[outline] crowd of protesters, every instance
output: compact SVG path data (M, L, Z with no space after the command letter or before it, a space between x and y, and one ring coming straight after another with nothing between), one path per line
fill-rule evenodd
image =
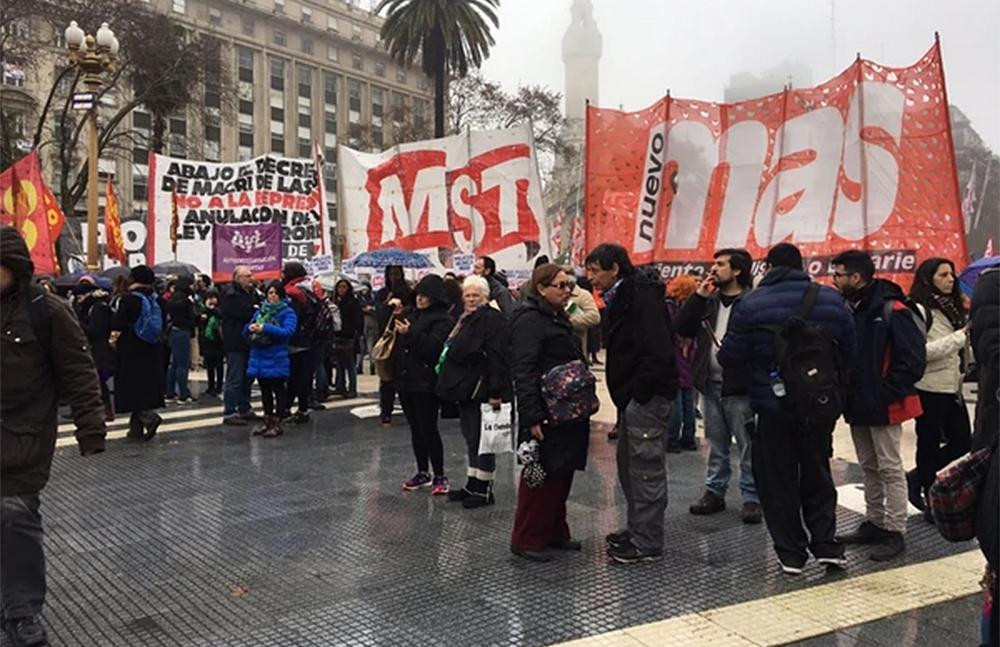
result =
M877 277L872 257L862 251L844 251L832 260L831 288L810 279L798 248L784 242L769 250L754 284L753 260L744 249L721 249L704 275L676 277L665 284L658 270L634 266L624 248L605 242L589 252L584 277L542 258L526 281L513 289L492 258L479 257L470 276L428 274L411 283L400 266L387 266L379 290L341 278L328 292L298 263L286 263L278 279L260 281L244 266L220 290L205 276L157 277L149 267L137 266L114 287L88 274L71 290L72 309L54 309L53 325L75 312L73 338L90 351L81 366L64 366L77 380L66 385L84 454L103 449L103 421L128 412L130 439L154 438L165 404L193 401L189 370L201 360L209 378L202 397L223 397L223 425L249 426L261 437L281 437L287 424L302 424L333 395L356 397L360 372L379 373L379 422L390 426L397 396L410 431L416 472L401 484L404 491L427 490L469 509L493 505L496 456L482 449L483 417L512 407L520 472L510 550L528 561L549 561L551 550L581 550L570 529L566 506L575 474L587 464L599 347L604 345L604 374L616 422L618 480L626 502L625 526L605 537L607 557L624 564L661 560L664 550L668 454L697 448L695 415L703 416L707 461L703 495L688 508L696 516L724 511L730 482L737 469L742 522L766 524L782 572L800 574L811 556L826 567L846 568L845 545L865 545L872 561L890 561L905 551L906 501L929 511L928 492L938 470L975 447L997 447L997 402L983 398L973 433L960 388L972 355L995 374L978 376L996 394L996 293L982 297L969 310L958 289L953 262L935 257L920 265L908 296L894 283ZM841 417L848 423L864 479L865 521L847 533L836 532L836 490L830 468L833 429ZM449 484L439 420L456 417L465 443L466 480L460 489ZM918 467L907 475L901 464L901 422L916 419ZM35 506L44 478L39 477L15 493ZM16 478L26 467L8 468L5 452L4 509ZM24 261L4 248L17 285L25 281ZM256 380L262 394L263 418L251 406L251 384ZM4 380L4 415L21 401ZM996 525L983 524L981 544L996 547ZM29 565L9 577L39 578ZM794 368L816 365L805 379ZM36 458L48 468L50 447ZM25 607L24 618L37 616L37 609Z

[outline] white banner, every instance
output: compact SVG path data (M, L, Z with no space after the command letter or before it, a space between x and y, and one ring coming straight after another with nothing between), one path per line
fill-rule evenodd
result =
M353 257L362 252L391 247L426 253L438 269L452 268L457 253L493 256L499 267L508 270L531 269L538 254L549 254L549 236L544 220L541 186L530 127L526 125L500 131L473 131L445 138L403 144L377 154L368 154L339 146L341 231L346 237L347 255Z
M215 223L231 225L253 225L277 222L282 225L282 260L307 263L313 256L330 253L330 237L322 185L314 160L267 155L237 163L215 163L174 158L150 153L150 167L148 227L151 233L148 255L150 264L172 260L171 241L172 206L175 194L178 206L177 260L190 263L209 273L213 266L212 230Z

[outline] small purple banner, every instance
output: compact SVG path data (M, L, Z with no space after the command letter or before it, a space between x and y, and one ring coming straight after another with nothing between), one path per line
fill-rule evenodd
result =
M213 229L213 281L229 281L236 266L244 265L250 268L259 279L279 278L282 264L282 232L280 222L254 225L226 225L214 224Z

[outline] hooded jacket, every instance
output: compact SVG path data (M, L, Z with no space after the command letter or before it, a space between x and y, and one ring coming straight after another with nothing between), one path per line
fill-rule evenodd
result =
M485 277L490 289L490 300L495 301L499 309L505 316L509 317L513 314L515 307L515 303L505 279L498 275L492 274Z
M918 416L922 413L915 385L923 376L926 366L926 340L915 319L907 312L903 290L896 284L887 280L877 279L863 290L858 301L851 304L858 349L857 361L849 384L845 418L851 425L876 426L900 423ZM884 319L884 306L887 301L892 301L892 314L888 323Z
M29 287L34 267L24 241L13 227L4 227L0 232L0 264L14 272L15 283L0 295L0 418L0 495L37 494L47 483L56 443L58 405L61 399L70 403L76 429L76 436L82 455L103 451L106 431L97 371L84 333L69 306L54 294L30 291ZM47 347L37 335L29 315L28 298L45 298L51 326L51 342Z
M632 399L643 405L657 394L673 402L677 391L677 370L668 311L664 295L664 288L659 275L652 271L637 270L635 274L624 278L607 307L606 372L607 385L615 405L623 410Z
M409 333L397 335L397 341L394 382L400 393L434 393L438 379L435 370L445 342L452 328L453 322L448 314L448 305L441 276L429 275L422 278L414 290L415 294L423 294L431 300L430 306L423 310L414 308L407 313L405 318L410 324Z
M182 330L193 336L196 326L197 320L192 292L193 280L187 276L182 276L177 279L175 290L167 306L167 314L170 325L174 328Z
M717 357L724 369L748 373L748 390L751 406L755 412L781 415L786 411L772 389L770 374L776 366L774 334L765 327L782 324L799 308L811 279L803 270L777 266L769 271L756 290L744 296L733 307L727 332ZM841 295L833 289L823 286L807 319L823 328L837 344L841 365L846 371L852 365L855 354L855 332L850 315Z

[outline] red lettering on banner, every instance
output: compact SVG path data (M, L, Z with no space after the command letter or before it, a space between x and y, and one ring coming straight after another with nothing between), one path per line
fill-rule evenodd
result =
M369 220L367 228L370 249L392 246L410 250L450 245L451 238L447 228L443 191L446 154L442 151L425 151L402 152L368 171L365 188L369 196ZM432 226L431 221L444 221L442 226ZM416 224L411 232L411 222Z

